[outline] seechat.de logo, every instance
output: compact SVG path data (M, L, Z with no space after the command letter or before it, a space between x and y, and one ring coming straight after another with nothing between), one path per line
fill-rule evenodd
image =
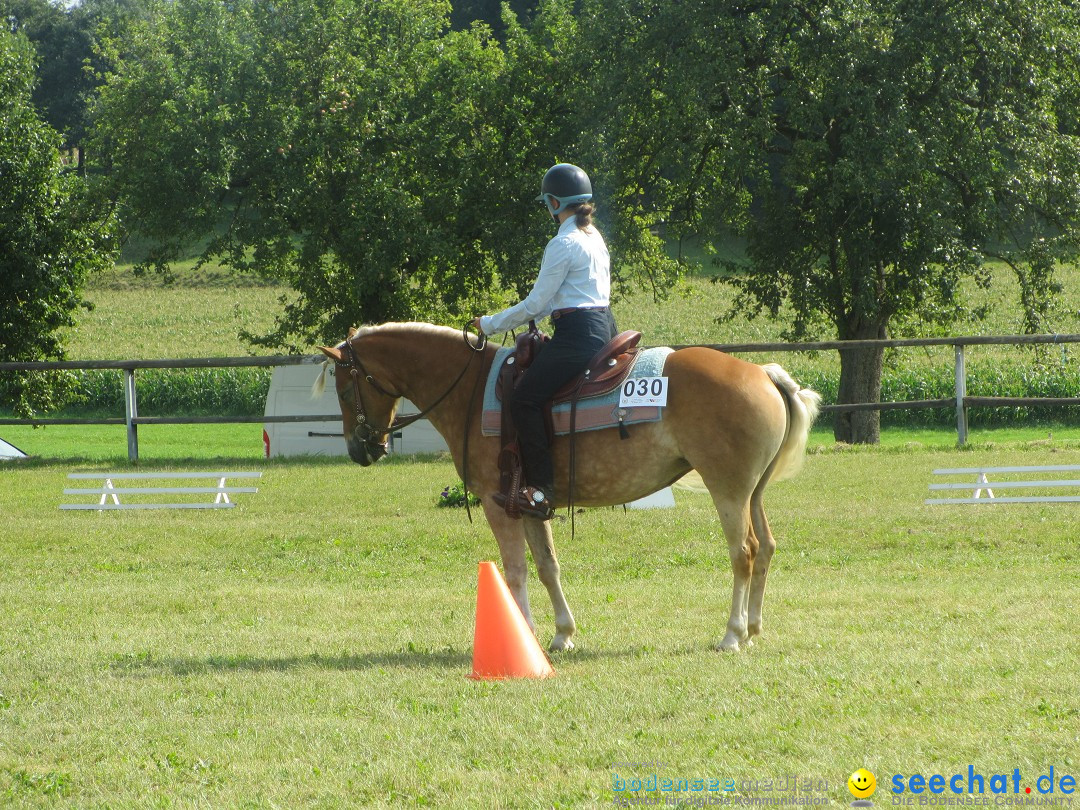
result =
M1052 765L1048 771L1032 779L1023 777L1018 767L1010 773L982 774L969 765L966 773L925 775L918 773L909 775L895 774L891 780L892 803L903 805L945 804L956 800L949 800L940 794L962 795L975 800L966 803L1006 805L1070 804L1076 789L1076 778L1069 774L1056 773Z

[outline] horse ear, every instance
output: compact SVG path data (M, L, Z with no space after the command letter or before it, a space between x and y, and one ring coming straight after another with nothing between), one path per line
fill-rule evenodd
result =
M352 339L358 332L358 330L354 327L350 327L348 331L348 335L349 339Z
M342 362L342 357L340 349L331 347L319 346L319 350L330 359L336 362Z

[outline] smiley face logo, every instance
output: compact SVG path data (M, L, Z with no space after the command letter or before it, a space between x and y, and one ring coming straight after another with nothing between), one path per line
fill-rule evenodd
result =
M857 799L868 799L874 792L876 788L876 780L874 774L865 768L861 768L850 774L847 784L850 793Z

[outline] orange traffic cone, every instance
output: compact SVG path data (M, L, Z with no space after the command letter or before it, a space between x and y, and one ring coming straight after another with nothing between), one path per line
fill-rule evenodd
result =
M470 677L477 679L540 678L552 676L555 672L528 625L496 566L492 561L480 562L474 642L473 671Z

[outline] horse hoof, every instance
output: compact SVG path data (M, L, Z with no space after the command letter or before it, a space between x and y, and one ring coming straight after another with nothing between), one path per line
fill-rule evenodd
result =
M732 636L727 636L714 648L721 652L729 652L736 653L740 651L740 645L738 640Z
M549 652L555 653L560 652L568 652L574 650L574 645L571 639L561 637L557 635L552 641L549 647Z

